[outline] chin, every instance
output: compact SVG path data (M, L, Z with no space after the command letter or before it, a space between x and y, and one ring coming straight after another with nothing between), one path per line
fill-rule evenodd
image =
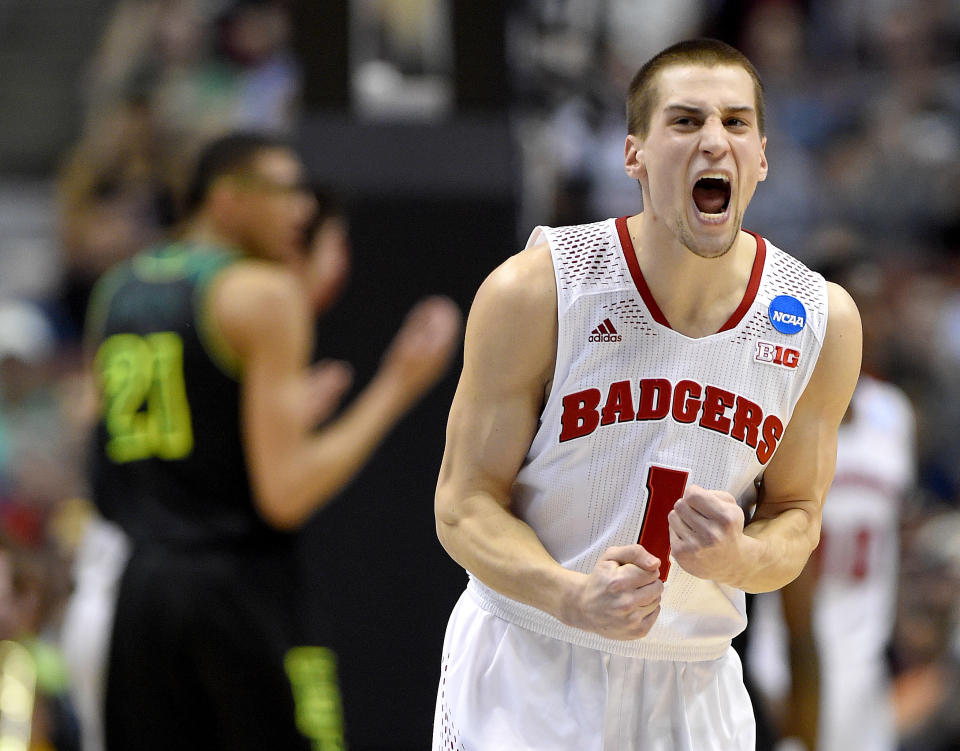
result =
M739 233L739 228L726 229L724 236L719 236L713 232L709 233L713 237L703 237L704 233L694 233L689 225L681 224L679 236L682 243L686 248L699 257L706 258L718 258L723 256L733 247Z
M291 262L297 257L297 253L292 247L286 246L276 246L267 248L261 256L263 260L282 263L287 263Z
M732 242L730 245L714 247L701 245L697 247L692 247L688 246L689 250L699 257L707 259L719 258L724 256L729 251L732 246Z

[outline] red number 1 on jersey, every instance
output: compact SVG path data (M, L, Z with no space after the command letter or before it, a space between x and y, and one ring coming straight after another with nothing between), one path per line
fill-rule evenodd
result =
M645 511L638 542L648 552L660 559L660 580L666 581L670 566L670 542L667 515L683 494L688 477L689 472L652 465L648 472L646 485L648 492Z

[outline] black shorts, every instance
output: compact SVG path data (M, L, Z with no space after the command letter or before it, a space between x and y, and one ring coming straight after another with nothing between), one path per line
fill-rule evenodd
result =
M109 660L105 717L107 751L231 750L335 751L344 748L341 709L334 654L323 647L303 645L297 569L292 552L249 555L201 554L152 549L133 552L120 585Z

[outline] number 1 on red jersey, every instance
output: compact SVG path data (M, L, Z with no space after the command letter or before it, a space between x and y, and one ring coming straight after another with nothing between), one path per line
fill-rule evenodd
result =
M689 472L651 465L649 469L646 484L648 492L645 511L638 542L648 552L660 559L660 580L666 581L670 566L670 540L667 516L684 492Z

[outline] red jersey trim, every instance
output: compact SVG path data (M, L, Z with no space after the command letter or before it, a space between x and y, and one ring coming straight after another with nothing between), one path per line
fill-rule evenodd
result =
M672 328L656 302L642 274L627 225L627 216L615 220L623 254L638 292L656 322L668 328ZM733 329L740 323L755 300L759 287L765 262L766 252L765 242L761 236L749 230L743 230L755 238L757 245L755 257L749 281L742 300L730 317L716 333Z
M740 304L727 321L720 329L718 333L735 328L741 321L754 302L758 292L765 262L766 252L765 242L761 236L749 230L744 229L747 233L754 237L757 244L754 263L752 267L751 274L744 296Z
M636 287L648 309L656 322L668 328L672 328L656 302L641 272L627 224L627 216L616 218L616 225L621 245L621 249Z

